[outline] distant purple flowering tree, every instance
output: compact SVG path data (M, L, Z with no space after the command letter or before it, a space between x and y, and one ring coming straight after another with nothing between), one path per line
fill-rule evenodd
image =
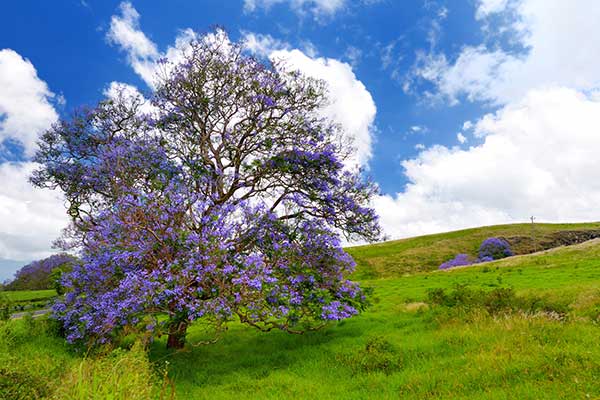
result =
M43 136L36 159L41 165L31 178L40 187L59 187L66 195L72 220L69 242L80 247L83 262L62 280L67 290L64 300L55 305L55 316L63 323L70 342L96 343L110 341L123 332L146 330L152 336L168 334L167 347L182 348L188 325L197 320L216 334L233 318L262 330L280 329L294 333L320 328L328 321L351 317L364 306L364 296L358 285L344 278L353 270L354 262L341 248L339 235L375 241L380 235L376 214L367 204L377 188L362 178L361 172L343 165L352 150L342 139L340 128L319 114L327 99L324 83L247 56L239 45L230 42L224 33L220 31L193 42L181 63L160 60L165 69L152 99L153 113L141 113L142 99L121 97L77 113L69 120L61 122Z
M481 261L490 261L507 257L513 255L513 253L508 242L502 238L490 237L492 238L485 239L480 246L478 254Z
M474 262L471 257L466 254L461 254L456 255L454 259L452 259L443 263L439 266L439 269L442 270L448 269L460 266L472 265Z
M65 270L69 270L78 260L72 255L62 253L53 255L41 260L34 261L24 266L15 273L15 279L6 285L6 290L37 290L50 289L54 287L54 283L52 279L53 272L60 269Z

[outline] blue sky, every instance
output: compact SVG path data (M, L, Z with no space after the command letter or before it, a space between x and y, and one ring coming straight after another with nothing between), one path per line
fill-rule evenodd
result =
M293 48L306 49L310 46L320 56L350 63L357 78L366 86L377 106L375 125L377 131L370 171L385 193L393 193L402 189L406 181L399 161L416 155L414 145L439 143L446 145L458 144L456 137L464 121L480 115L480 107L472 104L448 108L419 103L419 97L402 91L404 80L415 62L417 52L430 49L432 34L436 36L436 47L450 54L459 51L462 44L481 42L482 36L474 18L476 6L473 2L457 1L445 3L419 2L378 1L372 4L356 2L330 15L324 12L315 16L308 8L302 13L283 3L249 12L244 6L244 1L178 1L168 2L134 1L132 5L140 15L140 28L161 50L171 45L181 29L190 28L203 33L216 25L226 28L232 40L241 40L245 31L269 36L287 42ZM111 81L127 82L143 90L148 88L125 61L126 55L107 41L106 35L110 28L111 17L119 12L119 1L72 0L53 3L12 2L5 13L0 29L1 47L13 49L32 63L53 92L63 95L67 102L64 107L56 107L61 116L66 116L72 108L84 104L92 104L103 98L103 91ZM425 129L427 134L412 132L411 126ZM445 18L439 17L442 12L448 12Z
M600 15L600 5L597 1L523 0L475 0L465 1L321 0L121 1L67 0L58 2L21 1L4 4L0 19L0 182L4 190L0 194L0 279L10 278L16 265L50 254L50 243L66 222L60 194L32 189L26 181L36 137L56 119L66 117L73 108L102 100L117 84L147 94L152 83L148 73L159 56L177 54L185 38L196 37L218 25L226 29L232 41L244 41L248 52L263 58L283 58L295 68L327 80L334 101L327 115L341 124L357 142L357 159L382 189L373 203L389 236L394 238L488 224L524 221L532 214L544 221L600 220L596 205L600 199L597 153L600 148L600 41L595 31Z

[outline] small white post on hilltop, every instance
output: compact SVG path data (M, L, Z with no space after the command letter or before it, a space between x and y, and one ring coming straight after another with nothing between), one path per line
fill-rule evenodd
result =
M531 223L531 232L533 244L534 252L538 251L537 250L537 248L535 236L535 230L534 223L535 217L533 216L530 217Z

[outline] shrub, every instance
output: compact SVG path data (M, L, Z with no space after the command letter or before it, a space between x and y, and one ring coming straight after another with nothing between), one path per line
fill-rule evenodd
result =
M51 390L49 386L42 377L35 376L28 371L21 370L10 363L6 363L0 366L0 398L5 399L11 399L20 400L46 398L51 394Z
M381 336L377 336L369 339L363 348L353 354L347 355L342 355L338 356L338 360L347 365L356 373L363 372L381 372L389 374L397 370L401 367L401 360L394 346L388 340Z
M564 301L554 300L537 295L533 295L517 296L513 288L496 288L490 291L478 289L472 289L465 285L457 285L454 290L446 292L445 289L439 288L429 289L427 293L429 303L449 309L455 309L460 312L482 309L486 310L488 314L493 315L518 311L526 313L533 314L540 312L545 313L554 313L562 317L568 313L569 309L568 303Z
M474 263L472 259L466 254L458 254L454 258L450 260L445 262L439 266L439 269L442 270L451 268L459 266L470 265Z
M6 294L0 293L0 321L5 321L9 319L10 318L12 305L10 299L5 295Z
M480 261L490 261L499 259L514 255L511 249L509 243L505 240L500 238L492 237L483 241L479 249L478 255Z

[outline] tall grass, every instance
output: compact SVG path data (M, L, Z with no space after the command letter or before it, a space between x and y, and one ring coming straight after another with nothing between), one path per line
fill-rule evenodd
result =
M175 387L178 399L441 399L600 399L600 241L532 255L514 257L481 265L448 271L416 272L407 276L363 281L363 286L372 288L371 307L359 316L304 335L291 335L281 332L262 333L239 324L233 324L220 342L209 346L188 346L183 351L171 352L165 349L164 337L153 343L148 353L139 342L130 348L87 355L75 352L56 334L50 321L27 319L0 323L0 399L172 399ZM191 326L188 339L193 342L204 339L201 327ZM424 259L427 253L422 248L418 251Z
M76 400L99 400L174 399L174 390L164 368L158 369L148 359L147 353L141 343L135 343L129 350L120 348L91 355L77 353L55 334L57 328L50 320L25 317L23 320L0 322L0 399L23 400L35 399Z
M162 384L148 359L147 354L141 342L136 342L129 350L119 349L114 350L107 355L99 357L88 357L75 364L62 378L55 396L58 399L87 400L144 400L158 398L170 399L175 397L165 373Z

